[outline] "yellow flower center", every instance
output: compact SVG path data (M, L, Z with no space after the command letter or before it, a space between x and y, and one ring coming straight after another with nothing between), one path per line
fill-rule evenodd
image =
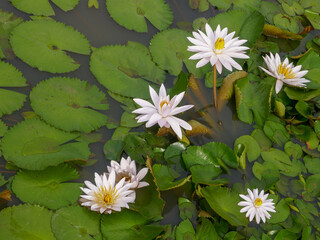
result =
M225 46L225 42L224 38L218 38L215 43L214 47L215 49L213 50L217 53L221 53L221 51Z
M278 73L283 75L286 79L291 79L295 77L295 75L296 74L292 73L292 69L289 67L287 67L283 62L279 65L278 65L277 69Z
M160 103L160 105L161 111L162 109L165 104L168 105L169 105L169 102L166 100L162 100Z
M256 198L254 202L255 207L258 207L262 205L263 201L262 202L261 198Z
M114 204L116 201L119 195L117 190L114 187L112 190L111 185L108 190L106 187L101 187L98 192L95 193L95 198L96 196L97 201L110 205Z

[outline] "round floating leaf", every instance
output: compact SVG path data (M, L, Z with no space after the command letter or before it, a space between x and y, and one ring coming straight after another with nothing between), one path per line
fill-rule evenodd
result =
M195 236L195 231L192 224L189 219L183 220L185 221L180 222L176 229L176 238L177 240L192 239L196 239Z
M75 78L69 78L55 77L41 82L31 90L30 97L31 105L35 112L47 122L58 128L68 131L73 131L90 132L97 129L106 124L107 120L106 115L99 113L93 109L102 110L107 110L108 108L107 100L103 92L102 92L94 85L90 85L86 82Z
M57 239L62 240L69 240L73 239L82 240L91 240L96 239L94 240L102 239L100 231L100 214L91 211L86 208L78 206L69 206L71 207L60 208L52 217L52 229Z
M14 55L12 51L11 46L9 42L9 39L11 31L18 25L23 22L23 19L16 16L12 13L9 13L2 10L0 10L0 36L1 40L0 45L0 58L6 58L10 59L14 58Z
M188 51L187 52L187 47L193 44L188 41L187 37L191 37L191 34L186 31L178 29L170 29L159 33L154 36L150 43L150 51L152 55L154 61L163 69L169 71L169 73L173 75L178 76L181 71L183 67L183 63L185 64L189 72L194 74L198 78L204 77L202 76L211 69L211 65L209 64L201 68L196 68L196 60L189 60L189 57L194 54Z
M90 45L87 39L80 33L73 28L74 27L64 25L63 23L57 22L51 19L41 19L39 20L29 21L21 24L13 30L10 40L14 53L25 62L31 66L37 68L42 71L47 71L53 73L63 73L72 71L77 69L80 65L64 52L67 51L75 53L88 55L90 52Z
M50 16L55 14L49 2L49 0L10 0L15 7L21 11L31 14L36 15ZM67 0L69 1L61 0L50 0L63 10L66 11L72 10L79 2L79 0Z
M116 22L130 30L134 30L138 32L147 32L147 24L145 18L147 18L157 29L162 30L168 28L171 24L173 19L173 15L167 3L163 0L152 0L154 1L146 0L107 0L106 2L107 8L111 16Z
M42 207L29 205L22 205L10 207L5 209L0 212L0 239L7 239L24 240L29 239L54 240L56 239L53 234L51 230L51 222L52 212Z
M26 95L16 92L9 90L4 89L0 89L0 117L5 114L10 114L14 111L20 109L23 105L26 99ZM1 71L0 80L0 87L22 87L27 86L26 81L26 80L22 75L20 71L18 70L13 66L8 63L0 61L0 73Z
M111 214L106 214L102 216L101 227L101 231L105 239L120 240L127 239L134 240L149 239L153 239L164 230L164 226L150 225L146 225L149 221L144 217L138 213L134 211L126 209L124 209L120 212L116 212Z
M227 188L218 187L214 186L210 186L201 189L201 192L209 204L212 209L223 218L228 221L231 225L236 226L245 226L248 224L248 220L246 218L244 213L240 213L241 207L237 205L241 200L238 194L232 192Z
M50 209L57 209L66 206L75 202L78 200L79 196L82 192L80 188L83 184L77 183L63 183L63 182L79 178L80 176L77 171L73 168L66 165L58 165L60 166L49 167L44 170L40 171L21 170L15 177L12 183L12 189L17 196L24 202L42 205Z
M286 220L290 214L290 209L285 199L283 199L279 201L275 208L275 211L277 212L273 213L271 211L271 218L266 220L269 223L278 223L282 222Z
M90 69L100 83L110 91L128 97L148 98L150 97L148 88L149 84L146 80L159 84L163 83L165 79L165 73L160 69L151 61L149 56L139 49L125 46L106 46L95 50L92 54L90 64Z
M38 119L30 119L20 123L9 130L2 139L2 149L5 159L19 167L31 170L42 170L49 166L57 165L65 161L76 160L87 160L90 154L88 143L82 142L74 142L68 143L68 142L77 138L79 134L63 132L48 125Z
M256 140L252 137L248 135L244 135L238 138L237 138L234 144L235 151L235 153L237 148L238 150L239 145L243 145L244 147L242 154L247 155L248 161L251 162L257 159L260 155L260 147Z

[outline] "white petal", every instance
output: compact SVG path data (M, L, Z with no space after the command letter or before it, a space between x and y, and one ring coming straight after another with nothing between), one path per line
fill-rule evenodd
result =
M170 125L172 129L181 140L182 137L182 132L180 127L178 123L173 118L169 117L166 118L167 121Z
M210 60L210 58L205 58L201 59L196 65L196 68L199 68L207 64Z
M162 117L160 114L156 113L155 114L154 113L146 124L147 129L148 128L151 127L157 123Z
M149 102L145 100L137 98L132 99L139 105L142 107L147 107L154 108L154 106Z
M276 94L279 93L279 92L281 89L283 85L283 82L280 80L278 80L277 79L275 88Z

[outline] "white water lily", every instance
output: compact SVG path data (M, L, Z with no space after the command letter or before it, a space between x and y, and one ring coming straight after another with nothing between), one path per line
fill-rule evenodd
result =
M151 127L158 123L160 127L172 128L172 129L181 140L182 134L181 127L187 130L192 130L192 126L185 121L173 116L190 109L194 105L187 105L178 107L176 106L180 103L184 96L184 92L174 96L171 100L167 94L164 85L162 84L158 95L153 88L149 86L150 95L152 100L153 104L145 100L137 98L133 99L136 103L142 107L133 111L133 113L142 114L135 118L140 122L147 122L146 125L147 128Z
M201 59L196 65L197 69L205 65L210 62L211 66L216 66L217 71L221 74L223 66L230 71L232 71L232 67L242 71L242 67L235 61L232 59L235 58L248 59L249 57L245 54L245 50L250 48L241 45L248 41L246 40L239 40L239 37L233 38L235 32L228 33L228 28L221 29L219 24L214 32L208 23L205 27L206 31L206 34L199 30L193 33L194 38L188 37L189 41L195 45L193 46L188 46L187 50L193 52L198 52L189 58L195 60Z
M276 212L274 206L273 199L267 199L267 198L269 194L264 194L264 190L261 191L259 195L258 190L259 189L254 189L253 192L249 189L247 189L248 193L248 195L244 195L240 194L240 197L244 199L246 201L242 201L238 203L239 206L243 206L245 207L240 210L241 213L246 212L247 212L246 217L249 217L249 221L253 221L254 216L256 221L259 225L261 219L265 224L266 218L268 219L272 216L267 212Z
M133 203L135 200L135 195L133 190L130 190L132 184L128 184L123 177L117 184L116 181L116 175L115 171L111 171L108 176L106 174L100 175L95 173L95 185L88 181L83 182L88 188L80 188L86 194L81 196L80 202L82 206L90 207L92 211L96 211L101 213L109 213L109 214L113 211L121 211L122 207L129 208L128 203Z
M262 67L260 67L263 71L277 79L275 89L277 94L281 89L284 83L285 83L292 86L301 87L306 87L305 83L310 82L310 81L302 77L308 73L308 70L300 71L302 67L301 65L296 66L296 68L291 62L289 65L289 62L287 58L282 62L280 56L276 52L275 57L271 52L269 57L267 54L265 57L263 57L268 69L268 70Z
M142 181L141 181L146 175L148 171L148 168L142 168L137 174L135 161L128 157L127 159L123 158L121 159L120 164L117 162L113 160L111 162L111 166L107 167L109 172L115 171L116 175L116 181L125 178L125 180L129 183L131 183L131 189L140 188L144 187L149 185L149 183Z

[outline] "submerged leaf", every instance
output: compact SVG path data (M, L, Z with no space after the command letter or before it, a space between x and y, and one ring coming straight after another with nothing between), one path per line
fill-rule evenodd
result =
M48 210L43 207L26 204L27 205L22 205L10 207L3 209L0 213L0 239L14 239L18 240L33 239L37 239L54 240L56 239L53 234L51 230L51 222L52 212Z
M165 77L165 73L152 62L149 56L139 49L125 46L105 46L94 51L91 57L90 65L90 69L100 83L110 91L127 97L133 97L146 99L150 97L149 92L149 83L145 80L158 84L164 83Z
M83 207L77 206L71 206L69 207L62 208L55 212L52 218L52 230L57 238L61 240L81 239L86 240L93 239L97 240L101 239L100 226L100 215L87 209Z
M3 154L6 160L13 163L18 167L31 170L42 170L49 166L55 166L65 161L78 160L86 161L90 154L88 143L82 142L75 142L67 143L79 137L79 134L63 132L48 125L38 119L30 119L25 121L24 121L10 129L2 139L2 148Z
M14 6L18 9L22 11L30 14L48 16L55 15L50 3L49 4L49 0L10 0ZM66 11L72 10L79 2L81 0L67 0L69 1L61 0L51 0L52 2L63 10Z
M77 171L73 168L63 164L58 166L53 167L49 167L44 170L40 171L20 170L13 180L12 184L12 188L15 194L24 202L34 204L38 204L46 207L50 209L57 209L68 205L76 202L82 192L80 188L84 184L78 183L65 183L63 182L76 179L80 177Z
M87 55L90 53L90 45L85 36L77 31L72 26L67 26L62 23L50 19L48 20L39 20L29 21L21 24L13 30L10 40L14 53L25 62L31 66L37 68L41 71L45 71L53 73L64 73L76 70L80 65L67 55L66 51Z
M157 29L162 30L168 28L171 24L173 19L173 15L169 6L164 0L158 0L154 1L146 0L107 0L106 3L107 8L111 16L116 22L130 30L134 30L138 32L147 32L147 24L145 18L147 18Z
M69 131L91 132L106 124L107 120L106 116L94 110L107 110L108 108L107 100L103 92L102 92L94 85L90 85L86 82L75 78L69 78L55 77L41 82L31 90L30 97L31 105L35 112L47 122L58 128Z

